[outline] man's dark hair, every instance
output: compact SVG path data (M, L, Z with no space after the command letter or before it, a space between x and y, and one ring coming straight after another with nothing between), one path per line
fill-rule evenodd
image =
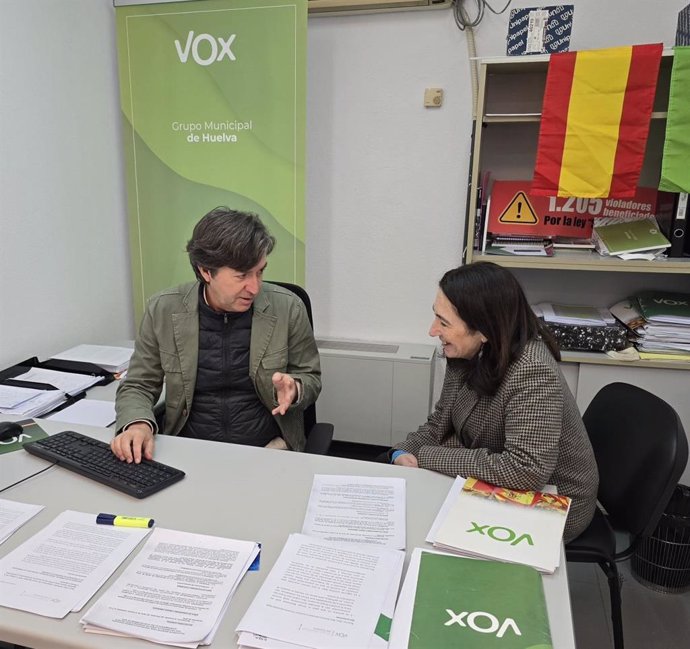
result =
M517 279L505 268L490 262L476 262L446 272L439 284L441 290L455 308L460 317L471 331L480 331L487 339L478 355L473 359L462 361L468 368L467 378L469 386L481 395L493 395L501 384L510 363L518 358L529 341L538 338L542 338L556 360L560 360L560 351L552 335L534 314Z
M217 207L202 217L195 227L186 247L191 265L197 277L203 284L204 280L199 271L199 267L206 269L213 275L221 268L226 266L241 272L246 272L258 264L263 257L270 254L275 244L275 239L268 231L257 215L253 213L233 210L226 207Z

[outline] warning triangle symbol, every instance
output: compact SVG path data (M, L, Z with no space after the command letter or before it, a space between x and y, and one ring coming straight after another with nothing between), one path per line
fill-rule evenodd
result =
M520 224L537 224L539 220L524 192L520 191L515 196L508 205L499 218L499 222L503 223Z

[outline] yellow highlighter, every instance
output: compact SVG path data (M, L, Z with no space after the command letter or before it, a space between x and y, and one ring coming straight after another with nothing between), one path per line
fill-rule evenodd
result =
M109 525L126 527L147 528L153 527L155 519L143 517L136 517L122 516L104 513L99 513L96 520L97 524Z

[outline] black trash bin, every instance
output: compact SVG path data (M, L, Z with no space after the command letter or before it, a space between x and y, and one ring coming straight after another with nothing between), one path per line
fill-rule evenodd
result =
M632 573L636 580L653 590L666 593L680 593L690 590L690 486L678 485L675 489L670 501L653 535L640 543L633 554L631 561Z

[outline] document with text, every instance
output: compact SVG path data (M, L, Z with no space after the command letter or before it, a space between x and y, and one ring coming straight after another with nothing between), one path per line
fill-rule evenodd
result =
M41 505L27 504L4 499L0 499L0 544L6 540L25 523L39 513L45 507Z
M117 527L96 524L96 515L67 510L57 516L48 526L0 560L0 605L56 618L62 618L70 612L79 610L150 531L146 529Z
M211 643L224 612L239 583L259 551L258 543L164 529L156 529L136 557L112 586L83 616L81 621L86 631L131 636L169 645L193 648Z
M399 564L392 576L384 602L382 610L368 644L361 649L387 649L388 645L396 603L403 567L403 557L401 557ZM238 637L238 649L304 649L303 645L287 642L248 632L239 632Z
M245 632L314 649L342 649L356 647L368 647L374 633L393 581L398 588L404 557L403 551L373 546L329 541L300 534L292 534L249 608L237 627L239 633Z
M70 395L75 395L80 393L99 382L103 381L103 377L90 375L52 370L36 367L32 367L29 371L13 378L30 383L48 384Z
M329 540L380 545L395 549L404 549L406 541L406 504L405 479L399 478L316 474L314 478L302 532L304 534Z

